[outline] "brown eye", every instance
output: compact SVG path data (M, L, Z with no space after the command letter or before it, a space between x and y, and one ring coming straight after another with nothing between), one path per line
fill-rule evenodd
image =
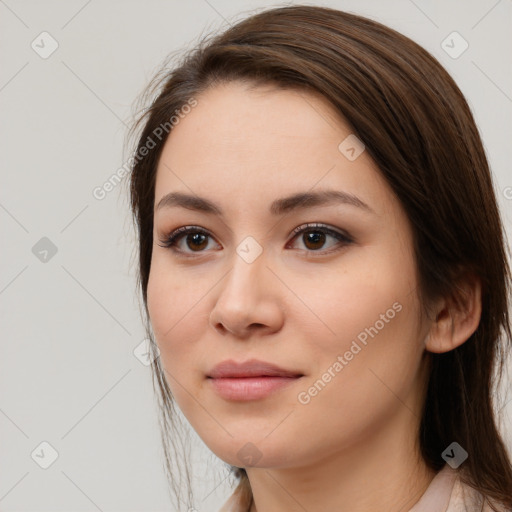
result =
M186 235L185 242L187 246L193 250L200 250L207 246L207 235L200 233L190 234Z
M301 240L307 252L320 252L324 253L328 252L332 252L328 246L324 251L324 247L328 242L329 238L336 240L338 242L330 245L335 248L334 249L345 246L353 242L350 236L330 228L322 224L308 224L297 228L291 233L296 235L293 239Z
M305 245L308 249L315 250L321 249L325 242L326 238L326 234L319 231L311 231L303 233L303 240Z
M295 235L292 240L301 240L304 247L304 251L308 254L313 255L314 253L325 254L333 252L346 246L353 243L353 239L347 234L340 232L322 224L313 223L298 227L293 231L292 235ZM162 247L169 248L177 254L181 256L187 256L192 257L193 253L199 254L207 252L208 244L210 240L214 240L211 234L202 228L195 226L184 226L175 230L158 244ZM335 243L328 244L329 239L333 239Z
M184 253L193 252L197 253L204 252L204 249L208 246L208 242L211 237L210 234L201 228L193 226L186 226L178 229L171 233L168 237L161 241L160 247L169 248L175 251ZM184 239L185 249L181 243L182 239Z

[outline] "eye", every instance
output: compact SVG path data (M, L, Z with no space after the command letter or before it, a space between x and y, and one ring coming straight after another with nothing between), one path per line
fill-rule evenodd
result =
M353 242L349 235L335 230L325 225L316 223L310 223L294 229L292 233L294 241L302 234L302 240L307 252L320 252L324 254L333 252L342 248L337 246L345 246ZM174 231L164 239L158 245L165 248L169 248L176 253L187 255L205 252L204 249L208 247L209 238L212 238L211 234L204 229L198 226L183 226ZM338 241L338 244L334 244L335 249L326 251L322 249L329 237ZM182 240L184 240L185 245L190 251L190 252L183 248Z
M308 252L315 252L330 253L340 249L339 245L344 246L353 242L352 238L347 234L335 230L325 225L316 223L310 223L296 228L292 233L295 239L302 235L301 241L302 241ZM329 237L333 238L339 242L334 245L335 249L326 251L322 249Z
M203 250L208 244L208 237L212 236L205 230L197 226L183 226L174 231L163 240L160 240L161 244L157 244L165 248L169 248L178 253L187 253L183 248L179 247L181 239L185 239L186 246L190 248L192 252L204 252Z

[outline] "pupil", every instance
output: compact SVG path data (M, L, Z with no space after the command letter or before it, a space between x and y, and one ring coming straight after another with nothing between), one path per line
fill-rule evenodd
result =
M312 248L314 249L318 249L319 247L315 245L317 245L322 246L324 242L325 234L320 232L311 232L307 234L306 233L307 240L306 245L307 247L308 243L314 243L312 244L316 246Z
M197 234L188 235L187 239L187 243L188 242L192 241L193 247L201 249L204 244L204 242L206 239L206 235L199 233L195 233ZM203 240L201 244L201 236Z

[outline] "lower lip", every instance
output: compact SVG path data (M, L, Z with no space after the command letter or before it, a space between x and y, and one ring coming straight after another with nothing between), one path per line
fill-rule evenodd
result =
M300 377L248 377L246 378L209 378L215 391L223 398L229 400L234 400L245 401L261 399L266 397L275 392L284 388L300 379Z

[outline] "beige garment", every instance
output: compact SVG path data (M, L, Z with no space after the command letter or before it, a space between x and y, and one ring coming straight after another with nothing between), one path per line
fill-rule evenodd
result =
M408 512L494 512L487 504L484 508L482 495L472 488L467 485L463 484L458 476L458 472L446 464L443 469L438 472L425 492L420 499ZM249 508L251 503L251 497L242 495L234 492L224 504L218 512L249 512ZM502 507L501 512L511 512Z

